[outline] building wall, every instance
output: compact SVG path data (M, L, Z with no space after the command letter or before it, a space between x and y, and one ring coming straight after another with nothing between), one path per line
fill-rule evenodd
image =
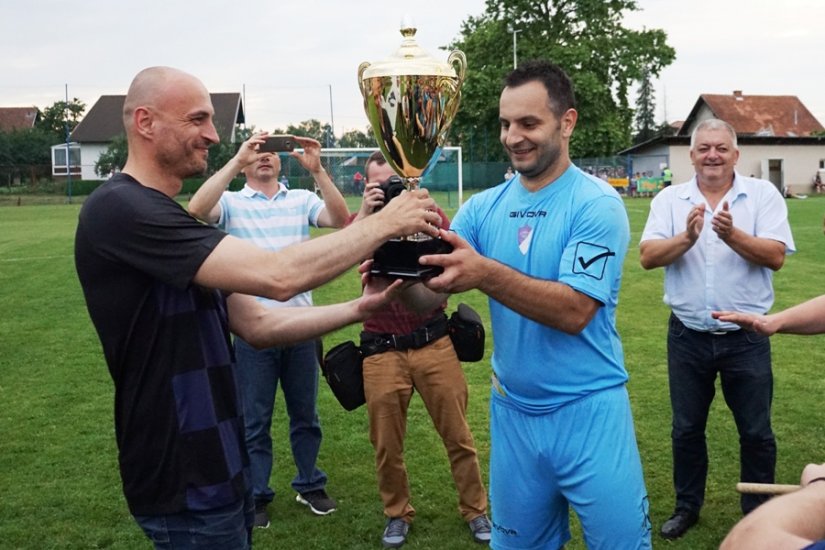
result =
M108 144L90 144L86 143L81 145L81 179L86 180L102 180L107 179L108 175L102 176L98 176L95 172L95 165L101 154L108 149Z
M674 145L670 147L671 170L673 173L673 180L674 184L683 183L689 180L694 176L695 172L689 156L689 145Z
M810 193L813 189L813 179L820 165L820 161L825 161L825 145L740 145L740 158L737 164L737 170L744 175L752 175L765 179L769 179L767 173L763 173L763 159L782 159L783 182L789 193Z
M649 175L656 177L661 176L664 165L668 165L670 161L669 156L669 149L665 144L660 144L651 147L644 152L644 154L632 156L632 170L634 174Z

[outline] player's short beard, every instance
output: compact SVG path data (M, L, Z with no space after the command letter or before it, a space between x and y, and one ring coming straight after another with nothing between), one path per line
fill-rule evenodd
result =
M518 171L525 177L530 178L539 177L558 161L561 155L561 145L558 143L552 143L548 142L544 148L537 148L537 157L534 163L528 166L518 166L513 160L512 154L511 156L511 162Z

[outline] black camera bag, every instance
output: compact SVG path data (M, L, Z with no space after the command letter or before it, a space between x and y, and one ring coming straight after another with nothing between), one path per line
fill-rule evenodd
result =
M462 303L450 317L448 325L448 332L459 360L463 362L474 362L479 361L483 358L484 352L485 331L480 317L477 312L467 305Z
M322 373L334 395L346 410L352 411L365 403L362 368L363 355L359 347L352 341L347 341L335 346L328 351L321 362Z

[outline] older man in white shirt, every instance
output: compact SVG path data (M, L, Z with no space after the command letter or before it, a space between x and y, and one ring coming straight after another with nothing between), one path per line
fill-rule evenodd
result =
M787 209L780 192L768 181L741 176L734 169L739 156L735 130L723 120L711 119L701 122L692 133L690 155L696 174L689 182L663 189L654 199L640 245L641 265L646 269L665 267L665 303L672 309L668 333L668 368L672 413L673 476L676 495L675 513L662 526L661 535L668 540L680 537L697 522L703 501L708 465L705 431L709 409L715 393L715 379L719 373L724 398L732 411L740 437L740 476L742 481L773 483L777 450L769 418L773 388L769 337L712 318L712 310L729 310L763 314L773 306L772 273L782 267L786 254L794 253L794 244L787 218ZM741 508L746 515L766 498L760 495L742 495Z

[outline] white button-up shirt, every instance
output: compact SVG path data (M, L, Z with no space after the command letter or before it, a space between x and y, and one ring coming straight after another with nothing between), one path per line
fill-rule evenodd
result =
M681 257L665 268L664 301L687 327L700 331L735 330L740 327L731 323L721 323L711 317L711 310L730 310L763 314L771 308L774 298L771 269L748 262L721 240L710 225L714 213L706 206L703 229L696 243ZM787 217L787 209L784 199L772 183L764 180L742 176L736 172L732 187L715 208L718 213L726 200L736 228L756 237L775 240L784 243L786 254L794 253L795 247ZM641 240L666 239L685 231L688 213L695 205L708 202L699 190L695 176L689 182L665 188L653 199L649 216Z

